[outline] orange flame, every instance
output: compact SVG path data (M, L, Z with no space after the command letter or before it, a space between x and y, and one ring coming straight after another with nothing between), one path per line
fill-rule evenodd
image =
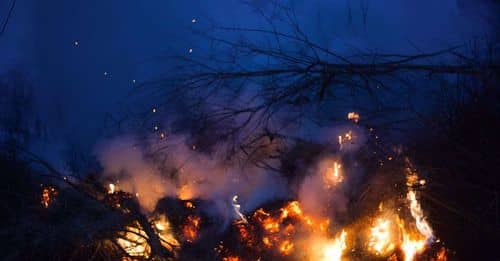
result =
M148 236L140 224L136 220L133 223L127 226L121 231L117 233L116 242L129 256L134 257L148 258L151 254L151 248L148 242ZM161 216L157 219L152 221L152 226L159 237L161 245L165 248L172 251L175 248L180 246L179 242L175 238L169 223L165 216Z
M190 214L187 218L187 223L182 227L183 235L184 239L188 242L193 242L196 240L197 236L200 226L200 221L201 221L200 217L195 216Z
M347 232L343 229L341 233L334 241L327 243L323 246L321 258L322 261L329 261L333 260L336 261L340 261L342 257L344 250L347 248L346 241Z
M358 123L360 119L360 115L358 113L354 112L349 112L347 116L348 119L354 121L352 122Z
M393 236L391 232L391 222L387 219L380 218L376 220L374 226L370 229L370 233L368 245L368 249L373 252L377 255L381 255L384 256L390 253L394 250L395 246L393 240Z
M342 182L343 181L343 177L340 170L342 166L337 162L335 160L332 167L328 168L324 176L324 180L328 187L337 185L337 184Z

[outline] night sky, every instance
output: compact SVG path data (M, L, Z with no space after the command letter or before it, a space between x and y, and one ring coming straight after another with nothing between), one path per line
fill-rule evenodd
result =
M134 85L163 75L170 60L163 57L170 54L186 55L191 47L195 53L203 50L208 44L205 40L193 35L192 30L202 30L212 25L242 27L258 27L263 25L263 20L253 8L239 0L193 1L152 0L148 1L72 1L60 0L50 1L18 0L6 30L0 39L0 73L16 69L27 75L35 87L38 113L48 127L54 140L76 142L90 151L102 135L108 113L116 114L127 100ZM293 2L299 20L311 39L323 45L331 46L338 52L349 54L361 49L378 50L389 52L414 52L420 50L435 50L482 36L490 31L484 18L490 16L487 3L480 4L471 0L376 1L320 0L308 1L298 0ZM5 0L0 3L0 22L5 18L11 1ZM265 0L254 0L249 3L258 8L272 8ZM362 10L367 7L366 23L364 23Z

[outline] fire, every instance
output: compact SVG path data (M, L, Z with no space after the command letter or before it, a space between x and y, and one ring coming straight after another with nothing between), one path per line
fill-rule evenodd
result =
M400 247L404 255L404 261L410 261L414 260L415 256L423 252L425 248L428 243L432 242L433 238L433 232L430 226L425 219L421 208L416 198L416 194L413 190L409 189L407 196L407 200L409 201L411 214L415 221L415 226L418 232L412 233L408 232L405 227L402 221L399 221L400 230L402 235L402 241Z
M378 218L375 222L374 226L370 230L369 240L368 245L369 250L377 255L385 256L393 251L395 247L393 240L393 236L391 232L391 223L389 219Z
M347 116L348 119L354 121L352 122L358 123L360 119L360 115L358 113L354 112L349 112Z
M344 250L347 248L346 241L347 232L343 229L341 233L334 241L327 243L323 246L321 258L320 260L325 261L340 261L342 257Z
M343 144L347 141L352 141L353 137L353 134L351 130L350 130L343 135L339 135L338 137L338 141L340 148L341 151L343 147Z
M123 231L117 233L116 243L131 257L149 258L151 254L151 248L148 242L148 236L140 224L136 220L130 225L126 226ZM152 221L153 227L158 236L163 247L171 251L176 247L180 246L179 242L175 238L172 232L170 225L165 216L161 216L157 219Z
M413 188L418 184L423 185L425 184L425 180L420 180L416 171L414 170L410 161L406 158L406 174L407 180L406 184L408 188L406 198L409 204L410 212L415 221L415 225L418 231L418 236L412 236L407 232L402 224L400 225L403 235L403 241L401 244L401 248L404 253L405 261L412 261L416 255L424 251L427 244L432 242L434 239L433 231L429 224L425 218L420 204L417 199L416 194Z
M180 245L173 233L172 228L169 222L165 216L161 215L159 218L153 221L154 227L160 239L162 246L167 249L172 251L174 247L179 247Z
M238 229L239 235L241 239L248 247L252 247L255 244L256 240L254 234L250 232L248 226L247 228L247 223L245 223L241 221L237 221L235 224Z
M108 185L108 194L112 194L116 191L116 187L115 184L111 183Z
M300 243L297 247L295 242L299 236L319 233L324 234L328 229L330 223L330 219L315 219L305 215L298 201L291 201L276 211L268 212L261 208L256 210L246 223L241 220L236 221L235 224L239 232L240 238L247 247L258 251L271 250L283 256L288 256L296 252L297 248L304 249Z
M186 224L183 226L182 230L184 239L188 242L193 242L196 240L197 236L200 226L201 218L193 215L188 215Z
M434 237L433 234L433 230L425 219L423 212L419 203L416 198L416 195L414 191L410 190L409 190L407 194L407 200L409 201L410 205L410 209L412 217L415 219L417 229L425 237L427 241L432 241Z
M280 252L284 255L288 255L292 252L294 248L294 244L289 240L285 240L280 244L279 248Z
M441 247L439 251L436 255L436 257L431 260L434 261L447 261L447 259L448 261L447 252L446 248L442 247Z
M41 200L41 204L44 208L48 208L50 204L54 201L58 194L57 190L53 187L49 186L42 188Z
M223 261L240 261L240 258L236 256L230 256L222 258Z
M189 200L195 197L194 192L194 191L191 186L187 185L180 186L182 187L178 190L177 197L182 200Z
M188 201L185 203L185 207L190 209L194 209L195 207L195 206L192 202Z
M329 186L333 186L343 181L343 177L340 170L342 165L335 161L332 167L327 169L325 176L325 181L328 185Z
M410 238L410 235L406 233L403 233L403 241L401 245L401 250L403 251L404 255L404 260L406 261L410 261L414 260L415 256L425 250L425 240L418 240Z
M131 226L126 226L123 231L118 233L118 237L116 240L117 244L131 257L141 257L148 258L151 253L151 249L147 241L148 239L147 235L142 228L138 222L134 222Z

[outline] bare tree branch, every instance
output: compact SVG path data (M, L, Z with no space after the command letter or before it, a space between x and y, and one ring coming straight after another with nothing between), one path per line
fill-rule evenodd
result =
M10 7L5 20L0 30L0 38L4 33L5 31L9 21L12 15L16 2L16 0L12 0L11 3Z

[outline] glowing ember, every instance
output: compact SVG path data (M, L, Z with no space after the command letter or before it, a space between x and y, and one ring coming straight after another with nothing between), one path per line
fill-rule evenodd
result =
M395 245L392 241L393 239L391 233L391 224L390 220L380 218L376 220L374 226L370 229L370 233L368 245L369 250L373 252L378 255L382 255L384 256L390 253L395 249Z
M360 118L360 115L358 113L354 112L349 112L347 116L348 119L354 121L352 122L358 123Z
M302 250L307 251L301 244L296 245L296 240L300 240L300 237L311 234L312 235L317 233L326 234L330 223L329 219L314 219L304 214L298 201L291 201L276 211L267 212L262 208L255 211L246 224L241 219L235 222L239 232L240 238L246 246L257 251L270 250L283 256L288 256L293 254L294 252Z
M42 188L41 200L41 204L44 208L48 208L50 204L54 201L58 194L57 190L53 187L49 186Z
M280 252L284 255L288 255L292 252L294 248L294 244L289 240L285 240L280 244L279 248Z
M191 215L187 217L187 221L182 230L184 239L188 242L192 242L196 240L197 236L200 226L200 221L201 221L200 217L199 217Z
M343 135L340 135L338 136L339 150L342 150L343 146L343 145L345 142L349 142L353 140L353 134L351 130L348 131L348 132Z
M327 169L326 173L325 174L325 182L327 183L328 187L333 186L343 181L343 177L340 171L341 167L341 165L337 162L335 160L332 167Z
M446 248L442 247L441 247L439 251L436 255L436 257L431 261L446 261L448 260L447 253L447 252Z
M192 202L188 201L185 203L186 208L193 209L195 208L195 206Z

